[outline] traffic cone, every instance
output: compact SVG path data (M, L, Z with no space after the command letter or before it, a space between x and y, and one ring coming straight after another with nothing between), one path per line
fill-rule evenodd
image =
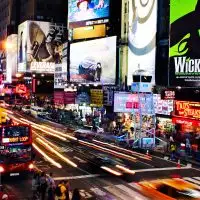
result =
M178 159L177 164L177 168L181 168L180 159Z

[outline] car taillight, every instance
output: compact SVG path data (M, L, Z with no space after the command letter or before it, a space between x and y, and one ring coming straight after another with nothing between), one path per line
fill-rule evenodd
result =
M29 168L31 171L34 167L34 166L31 162L31 164L29 164Z
M0 173L3 173L5 170L1 165L0 168Z

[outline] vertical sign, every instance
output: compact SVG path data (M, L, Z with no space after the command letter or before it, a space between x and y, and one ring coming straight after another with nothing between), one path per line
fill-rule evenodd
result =
M170 32L170 54L169 77L169 85L173 86L194 87L200 87L200 53L199 49L200 45L200 37L199 32L200 24L199 26L200 12L200 0L170 0L170 27L171 25Z

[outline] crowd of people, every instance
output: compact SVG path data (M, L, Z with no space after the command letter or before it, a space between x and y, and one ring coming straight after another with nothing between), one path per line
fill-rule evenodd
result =
M45 172L41 172L41 173L36 172L33 177L32 184L32 194L33 200L76 200L80 200L81 198L81 196L78 189L76 187L72 192L72 197L70 198L71 194L70 196L71 191L70 184L68 180L63 180L56 184L53 178L53 173L51 173L48 175L45 174Z

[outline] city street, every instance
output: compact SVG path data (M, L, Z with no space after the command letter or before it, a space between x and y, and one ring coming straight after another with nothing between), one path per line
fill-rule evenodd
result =
M21 123L27 123L32 125L33 131L33 145L36 150L36 157L35 166L37 170L44 171L47 173L53 172L56 181L65 180L70 180L71 188L81 188L81 195L87 199L132 199L137 196L137 199L146 199L145 195L142 194L138 188L136 183L140 181L147 180L170 177L177 177L193 178L189 181L195 180L193 181L200 186L200 182L192 177L198 177L200 170L192 168L191 166L182 166L178 169L176 163L161 158L133 152L95 140L91 141L87 140L77 140L72 134L68 134L62 125L56 125L55 123L45 122L20 113L9 114L9 117L13 117L14 121ZM10 193L18 197L18 199L25 199L31 196L31 184L32 176L30 175L22 180L17 177L13 177L8 180L3 179L2 182Z

